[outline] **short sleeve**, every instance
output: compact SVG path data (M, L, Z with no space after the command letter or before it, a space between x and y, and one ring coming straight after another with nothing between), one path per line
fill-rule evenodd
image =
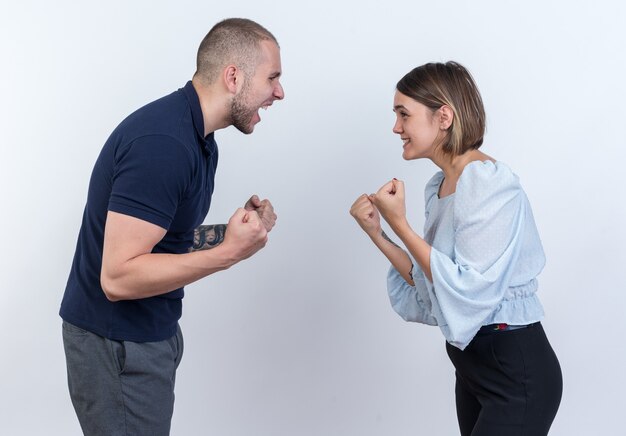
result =
M111 194L108 209L112 211L128 215L150 222L167 230L175 215L179 204L184 197L193 177L193 164L191 153L181 144L173 138L163 135L151 135L141 137L122 147L116 152Z
M464 349L487 319L497 308L510 284L511 277L520 252L524 232L525 198L517 177L504 164L489 162L473 162L466 166L457 184L455 196L453 227L455 243L452 258L432 247L431 253L431 269L433 280L430 290L432 299L436 304L435 313L442 316L440 326L447 340L456 347Z

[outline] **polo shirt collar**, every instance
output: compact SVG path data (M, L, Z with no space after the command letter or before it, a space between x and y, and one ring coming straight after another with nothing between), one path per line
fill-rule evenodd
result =
M197 93L191 81L188 81L182 90L186 97L189 103L191 111L193 123L200 143L205 151L211 154L214 152L216 146L214 138L214 132L209 133L205 138L204 133L204 124L202 111Z

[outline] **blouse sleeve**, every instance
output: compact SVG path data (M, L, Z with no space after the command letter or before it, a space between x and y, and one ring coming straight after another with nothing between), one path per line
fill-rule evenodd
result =
M417 322L432 325L437 325L437 321L432 314L432 305L428 293L428 289L425 276L417 263L412 259L413 266L413 275L415 286L409 285L397 270L392 265L389 270L387 278L387 286L390 302L394 311L406 321Z
M433 283L429 282L428 291L433 304L433 313L447 341L461 350L466 347L480 328L501 302L510 282L512 273L520 252L524 227L525 206L524 195L517 178L506 166L489 162L474 162L466 166L456 187L453 226L455 242L452 258L432 247L430 260Z

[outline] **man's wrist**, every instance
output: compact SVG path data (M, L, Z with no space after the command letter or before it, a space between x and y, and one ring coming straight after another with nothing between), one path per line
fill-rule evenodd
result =
M227 224L215 224L211 225L201 225L197 228L194 231L193 243L189 250L191 252L212 249L218 246L223 242L227 226Z
M202 251L202 253L209 257L213 259L213 262L216 268L220 270L225 270L229 268L237 263L241 260L237 255L236 249L228 243L223 243L210 250Z

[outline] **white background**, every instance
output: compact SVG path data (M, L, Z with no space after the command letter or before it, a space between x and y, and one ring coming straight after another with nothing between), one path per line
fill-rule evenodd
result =
M391 310L385 290L386 263L347 213L357 195L375 190L393 176L406 181L410 219L418 230L423 226L423 186L436 169L429 161L402 161L400 139L391 133L394 84L409 70L428 61L458 60L469 68L482 92L489 120L484 151L507 163L519 175L531 201L549 262L540 277L540 295L547 314L544 324L565 374L563 399L551 435L623 435L624 337L625 280L624 135L626 8L622 1L487 1L305 2L243 0L238 2L178 1L2 1L0 12L0 117L1 287L0 432L4 435L73 435L81 433L68 396L58 310L73 255L92 166L107 136L126 115L144 104L183 86L194 72L196 48L211 26L225 17L242 16L257 20L273 32L281 43L286 99L268 110L252 136L244 136L232 128L217 133L220 161L213 204L206 223L224 222L253 192L272 200L280 217L266 248L253 259L187 287L182 324L187 344L178 376L172 435L456 435L452 370L439 329L404 322Z

